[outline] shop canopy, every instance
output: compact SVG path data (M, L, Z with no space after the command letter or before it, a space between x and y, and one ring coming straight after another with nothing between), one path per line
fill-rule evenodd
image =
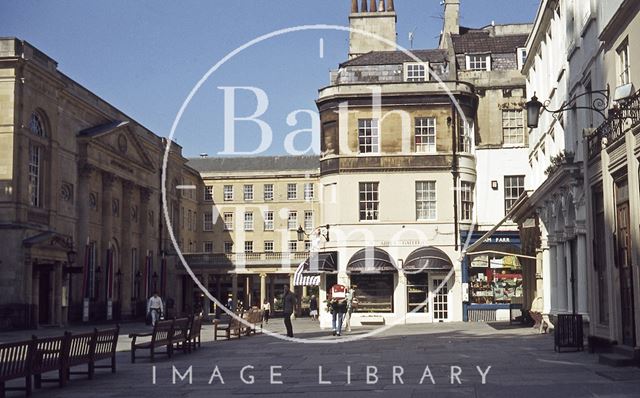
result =
M380 273L387 273L398 272L395 264L387 252L377 247L367 247L356 252L350 259L347 265L347 273L373 274Z
M426 247L421 247L413 251L406 259L403 266L403 271L410 273L415 273L427 271L448 271L452 269L453 265L446 253L435 247L430 246Z
M294 274L294 286L318 286L320 283L320 275L309 275L303 273L306 261L301 263L300 263L296 270Z
M337 251L330 251L328 252L314 252L301 264L302 268L305 273L332 272L337 271Z

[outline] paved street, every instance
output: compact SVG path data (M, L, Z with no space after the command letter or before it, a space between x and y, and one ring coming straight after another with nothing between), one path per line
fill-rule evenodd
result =
M427 325L411 325L394 327L374 337L342 344L296 344L265 335L253 336L231 341L212 341L212 327L208 325L203 332L204 342L201 349L189 355L178 353L170 360L161 357L155 364L156 384L153 384L153 364L142 358L135 364L130 364L127 333L132 330L144 330L146 326L138 324L126 325L118 347L118 374L98 373L93 381L76 378L64 390L49 386L34 393L34 397L116 397L123 396L150 397L181 396L186 397L263 395L268 396L335 396L344 390L351 397L378 395L397 398L418 396L457 397L625 397L640 396L640 368L611 368L597 363L597 356L584 353L554 353L552 336L537 335L531 329L478 323L442 323ZM319 331L315 323L305 319L294 322L296 337L317 341L329 341L335 339L325 331ZM176 376L176 385L172 381L172 365L183 375L192 365L192 385ZM282 319L274 319L270 325L275 332L283 332ZM240 375L241 369L249 365L243 376L248 381L254 378L254 384L244 384ZM273 379L283 384L270 384L270 366L282 366L273 370ZM14 333L1 335L4 342L21 335ZM373 329L357 329L348 336L363 334ZM37 335L57 333L57 330L43 329ZM477 368L484 373L489 365L485 385ZM367 385L367 367L377 378L371 375ZM321 383L319 379L319 366L323 371ZM459 372L460 385L454 375ZM20 396L17 392L7 396Z

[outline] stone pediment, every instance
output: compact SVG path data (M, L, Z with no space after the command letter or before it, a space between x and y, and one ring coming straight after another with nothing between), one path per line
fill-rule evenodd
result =
M129 122L123 121L115 121L84 130L79 133L79 137L87 139L89 145L96 145L107 150L111 158L111 163L115 166L122 169L142 168L150 171L154 171L155 167L135 133L129 128Z

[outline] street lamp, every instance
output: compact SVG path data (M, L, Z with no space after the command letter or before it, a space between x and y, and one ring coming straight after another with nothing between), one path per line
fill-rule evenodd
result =
M330 225L328 224L326 225L320 226L315 229L314 232L317 231L322 235L328 243L330 240L329 235L329 231ZM297 240L300 241L304 241L306 237L308 237L311 235L306 233L302 227L301 225L297 230ZM324 234L323 232L324 229Z
M610 93L609 84L605 90L592 90L576 95L567 101L559 108L554 110L549 108L551 102L550 98L543 103L534 94L530 101L526 102L525 108L527 112L527 127L532 128L538 128L539 118L542 111L546 111L553 114L559 114L568 110L585 109L597 112L605 119L607 118L604 112L608 109L610 97ZM577 105L578 100L583 97L587 97L588 101L586 105Z

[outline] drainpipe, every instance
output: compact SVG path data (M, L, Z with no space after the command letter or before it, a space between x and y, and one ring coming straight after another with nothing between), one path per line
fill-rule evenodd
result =
M447 119L447 123L451 129L452 135L452 153L453 153L451 166L453 181L453 189L454 229L454 250L457 251L459 247L458 242L458 232L459 228L458 223L458 192L457 188L458 176L457 149L457 130L458 130L455 106L452 103L452 115Z

